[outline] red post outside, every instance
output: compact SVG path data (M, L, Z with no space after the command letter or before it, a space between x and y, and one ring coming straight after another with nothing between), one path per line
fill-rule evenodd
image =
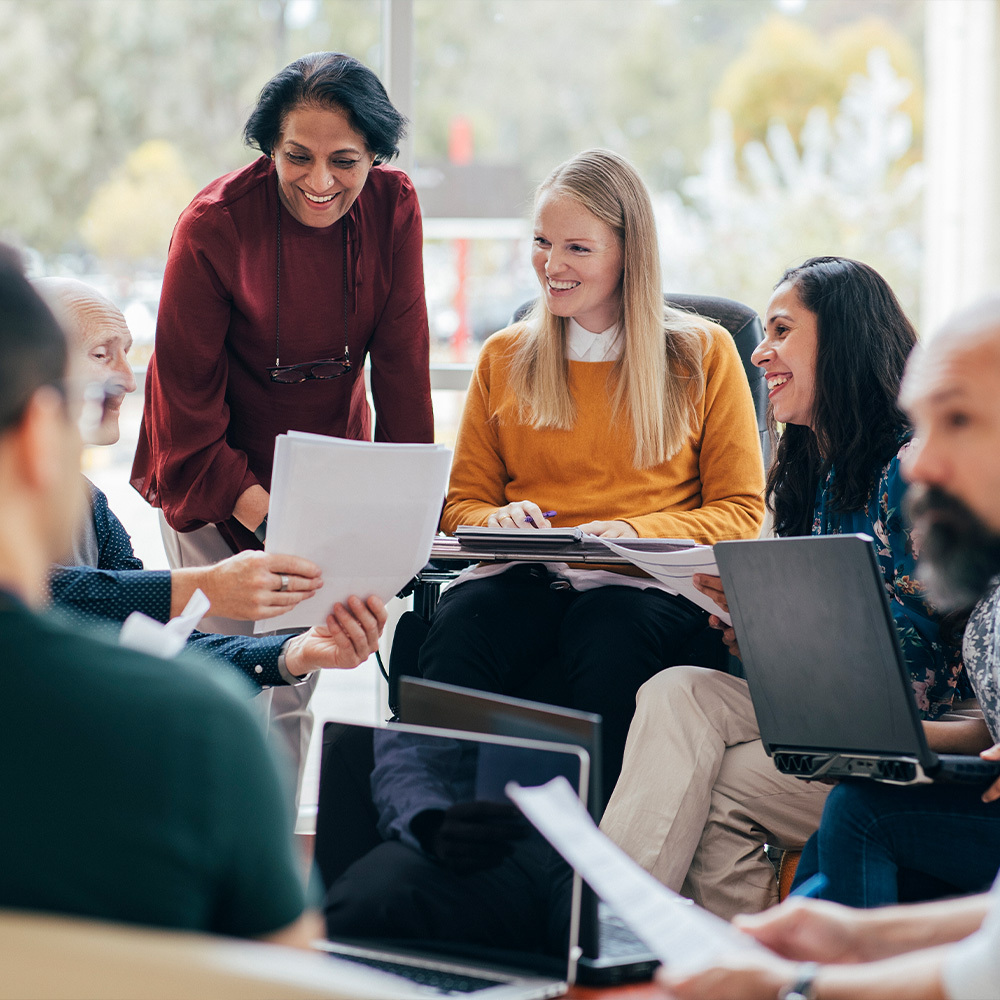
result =
M463 362L467 360L468 349L471 339L468 316L467 286L469 254L470 248L468 239L461 238L455 240L456 289L453 303L458 319L458 323L452 338L452 354L454 362ZM471 164L473 157L473 134L471 121L463 117L456 117L451 120L449 131L449 160L453 165L464 166Z

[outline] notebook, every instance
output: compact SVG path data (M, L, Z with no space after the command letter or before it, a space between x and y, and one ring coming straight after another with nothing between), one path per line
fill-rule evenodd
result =
M953 781L984 786L1000 773L1000 764L973 756L937 754L928 748L918 714L908 670L902 655L872 537L858 534L719 542L713 547L726 594L763 743L780 771L803 778L867 778L900 785Z
M591 766L589 796L590 814L599 823L605 803L601 781L601 716L593 714L411 677L400 678L399 715L402 722L505 736L540 739L579 746L588 752ZM611 985L616 983L648 980L659 963L653 954L585 884L581 902L580 935L581 954L577 966L577 982L589 985Z
M585 803L591 763L585 750L561 744L396 724L384 727L326 723L324 734L315 856L323 877L328 939L319 945L330 954L400 977L401 989L429 996L467 996L485 1000L514 1000L560 996L574 979L580 908L580 880L540 836L525 826L511 839L508 815L494 819L497 810L518 814L503 790L510 780L533 787L563 775ZM460 813L447 828L452 835L438 858L429 858L411 840L410 816L434 808ZM480 869L466 870L466 848L477 852L484 844L500 848Z

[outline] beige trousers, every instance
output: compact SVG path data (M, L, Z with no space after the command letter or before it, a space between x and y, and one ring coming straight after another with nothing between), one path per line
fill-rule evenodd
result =
M725 919L741 912L757 912L777 902L775 870L765 855L764 844L799 849L818 826L828 787L780 774L763 750L746 681L721 672L693 666L674 666L652 677L637 693L637 708L628 736L622 771L600 826L603 831L658 880Z
M298 805L303 771L312 734L314 718L309 703L321 673L315 670L303 683L292 686L284 686L262 691L254 699L254 704L262 719L268 739L279 739L296 771L296 806ZM232 550L213 524L190 532L181 533L171 529L158 509L162 540L168 561L172 568L210 565L232 555ZM254 622L207 615L198 626L201 631L231 635L252 635Z

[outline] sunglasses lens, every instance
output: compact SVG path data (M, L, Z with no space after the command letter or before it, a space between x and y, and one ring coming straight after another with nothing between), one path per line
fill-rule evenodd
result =
M301 370L289 369L279 370L271 371L271 381L284 384L292 384L301 382L306 380L310 376Z
M347 369L342 362L328 362L319 364L312 366L310 373L314 378L321 379L330 379L344 374Z

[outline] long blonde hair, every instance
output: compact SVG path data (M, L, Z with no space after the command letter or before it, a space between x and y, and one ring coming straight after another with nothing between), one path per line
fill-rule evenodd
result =
M586 150L556 168L536 190L535 205L547 191L573 198L614 231L623 252L622 291L617 326L624 333L623 350L612 369L614 413L627 409L635 436L634 463L637 468L653 467L676 455L695 426L696 404L704 392L703 360L707 334L704 320L664 304L655 223L648 191L631 163L609 150ZM525 319L512 359L511 382L521 407L521 419L529 419L533 426L569 429L575 424L576 406L569 388L566 352L567 319L550 314L541 297Z

